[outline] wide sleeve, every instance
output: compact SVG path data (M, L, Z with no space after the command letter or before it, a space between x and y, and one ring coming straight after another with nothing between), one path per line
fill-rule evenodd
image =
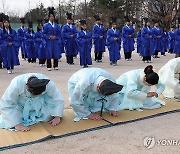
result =
M142 38L146 39L147 41L150 37L150 36L147 32L146 28L143 28L141 34L142 32Z
M93 30L92 35L93 33L92 38L96 40L97 39L99 38L99 34L97 30L97 27L95 26L93 26Z
M3 128L4 128L8 129L14 127L19 124L22 123L22 113L20 105L18 103L19 92L19 88L18 87L20 86L17 81L17 80L14 79L6 90L0 102L0 109L1 115L0 124L0 128L2 124Z
M118 96L119 96L117 93L109 96L107 97L109 97L108 101L110 102L106 109L109 111L117 111L118 109L119 104L118 100Z
M53 81L50 81L47 86L46 89L46 98L45 100L48 105L48 109L51 116L57 116L61 117L63 116L64 106L64 100L60 92L57 87Z
M107 40L109 44L115 43L114 42L114 35L112 35L111 30L108 30L107 35Z
M164 91L165 87L159 80L158 84L155 85L157 89L156 92L158 95L158 96Z

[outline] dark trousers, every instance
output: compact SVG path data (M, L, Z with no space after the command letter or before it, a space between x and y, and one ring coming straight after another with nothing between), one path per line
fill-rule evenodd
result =
M169 49L169 53L173 53L173 49Z
M39 59L39 64L45 64L46 59Z
M36 58L29 58L28 60L29 64L31 62L32 63L36 63Z
M156 49L154 55L157 56L159 51L157 50Z
M125 52L124 51L125 59L131 59L132 56L132 52Z
M95 52L95 61L98 60L102 60L102 52Z
M67 63L70 64L74 64L74 61L73 56L66 56Z
M58 67L58 59L53 59L53 68ZM47 59L47 68L52 68L52 66L51 59Z
M2 61L0 61L0 70L3 66L2 65Z
M7 67L7 70L9 70L12 69L10 70L14 69L14 66L10 66L12 67Z
M143 61L151 61L151 56L144 56L143 59Z
M27 58L27 54L22 54L22 58L25 59L23 58Z

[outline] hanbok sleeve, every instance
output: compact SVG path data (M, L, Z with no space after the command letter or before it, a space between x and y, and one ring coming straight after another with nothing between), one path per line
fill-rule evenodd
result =
M106 109L110 111L117 111L118 109L118 103L119 105L118 100L118 94L114 94L110 96L108 97L110 97L109 101L110 103L108 107Z
M158 96L164 91L165 87L159 80L158 84L155 85L157 89L156 92L158 95Z

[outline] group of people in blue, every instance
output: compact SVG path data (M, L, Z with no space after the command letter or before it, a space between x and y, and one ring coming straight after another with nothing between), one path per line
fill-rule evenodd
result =
M7 68L9 74L14 73L14 66L19 65L19 49L21 49L22 60L26 60L30 63L35 63L37 58L39 59L39 66L47 66L48 71L54 70L58 70L58 61L65 52L67 63L70 65L74 65L74 59L79 53L80 57L80 65L84 67L88 67L88 65L92 65L92 60L91 53L92 47L94 44L95 62L102 62L103 52L105 52L107 47L109 54L110 65L117 66L117 61L121 59L121 55L120 51L122 46L124 53L124 57L126 61L132 61L132 53L135 49L135 30L128 17L125 18L126 22L121 32L117 27L116 17L111 17L110 27L107 31L102 24L101 19L98 15L94 16L96 22L92 29L92 33L87 30L87 25L86 20L80 20L80 28L79 32L73 22L72 14L67 12L67 22L64 26L60 27L57 21L55 20L54 7L49 7L48 21L44 24L39 18L36 33L33 29L33 24L30 20L28 23L28 28L25 27L25 18L20 18L21 22L21 27L16 31L11 28L9 17L1 12L0 17L0 22L3 23L0 32L0 68ZM159 26L158 21L154 21L154 27L151 27L150 21L146 18L143 27L138 30L137 37L137 51L145 63L151 62L151 57L158 58L158 52L165 56L165 52L175 53L177 58L179 57L180 51L180 20L176 31L173 25L168 33L164 27L163 31Z

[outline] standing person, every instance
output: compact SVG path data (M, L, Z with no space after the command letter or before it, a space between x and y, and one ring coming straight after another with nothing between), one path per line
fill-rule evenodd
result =
M114 116L118 116L117 111L116 113L118 106L118 94L115 93L119 92L122 88L123 87L120 85L116 84L114 77L110 74L104 70L99 68L85 68L76 72L72 75L68 81L69 100L72 107L77 117L73 120L76 121L80 121L78 120L82 119L101 120L102 118L102 111L107 112L109 112L109 115ZM101 111L100 115L96 112Z
M4 68L3 67L3 51L1 46L3 42L2 38L3 26L3 20L4 14L2 13L0 13L0 69Z
M35 34L33 28L33 23L34 22L30 21L28 23L28 29L26 33L25 32L26 47L27 55L29 64L30 63L36 63L37 54L35 48L34 44L34 40Z
M92 36L94 45L95 61L98 62L102 62L102 55L104 51L105 53L106 37L106 33L104 27L101 23L101 20L99 16L95 15L94 18L96 19L96 23L93 27L93 29Z
M19 40L21 44L20 48L21 48L22 61L23 60L27 60L27 50L25 48L25 33L27 32L28 28L25 28L25 18L20 18L21 23L21 27L18 29L17 34L19 38Z
M153 58L161 58L158 56L158 52L162 52L162 37L163 33L161 29L159 27L159 22L156 20L154 20L154 27L152 28L154 43L154 53Z
M50 71L52 70L52 66L51 59L53 59L53 66L54 70L58 70L58 59L62 58L61 57L61 54L63 50L61 34L61 30L59 25L58 24L54 22L55 17L54 10L55 10L54 7L49 7L49 13L48 18L49 16L49 22L45 24L44 23L43 31L44 37L46 41L46 46L47 52L46 50L47 67L48 71Z
M161 55L166 56L165 53L167 52L168 48L168 34L166 29L164 26L163 30L162 41L162 50Z
M6 15L5 14L3 21L3 25L2 38L3 42L2 46L3 54L3 64L4 68L7 68L8 74L10 74L14 73L14 66L20 65L17 50L18 47L19 49L20 44L15 30L11 28L10 21L9 22L9 17Z
M77 30L75 26L74 27L73 22L72 13L66 13L67 17L67 24L63 26L62 31L63 41L64 43L67 63L70 65L74 65L74 61L73 57L74 57L78 54L76 41L75 40L77 34Z
M87 65L92 65L91 51L92 45L92 37L91 33L87 30L87 27L86 20L80 20L81 30L78 32L77 37L78 49L80 53L80 66L81 66L85 67L84 68L89 66Z
M152 28L151 28L149 19L145 18L144 21L145 23L142 29L141 36L142 34L142 55L143 59L142 60L146 63L151 63L151 57L154 53L154 48L153 37Z
M180 57L180 17L178 20L178 27L176 31L175 32L175 42L174 53L176 54L175 57L175 58Z
M173 53L174 52L175 40L175 26L171 26L171 29L168 33L169 47L169 53Z
M116 18L117 17L111 17L111 19L112 19L110 23L111 27L107 32L107 46L109 51L109 55L110 65L116 66L117 64L117 60L120 60L121 56L120 54L121 46L121 36L120 31L115 27L117 27Z
M139 28L139 31L137 33L137 52L141 58L142 55L142 43L141 32L142 28L141 27L137 27Z
M134 51L134 30L133 26L132 26L129 18L128 17L124 18L126 19L126 24L122 29L122 30L123 46L125 58L126 61L131 61L132 59L132 51Z
M43 74L35 73L29 73L23 74L18 76L13 79L3 95L0 101L0 113L1 111L0 120L0 128L10 129L14 129L20 131L30 131L30 128L28 126L41 122L45 122L49 121L50 125L55 126L59 124L63 115L64 105L64 100L55 83Z
M43 37L42 28L42 20L40 19L37 20L38 23L37 28L37 33L36 31L34 39L35 41L35 49L38 56L39 62L39 66L45 66L46 57L45 48L45 41Z

